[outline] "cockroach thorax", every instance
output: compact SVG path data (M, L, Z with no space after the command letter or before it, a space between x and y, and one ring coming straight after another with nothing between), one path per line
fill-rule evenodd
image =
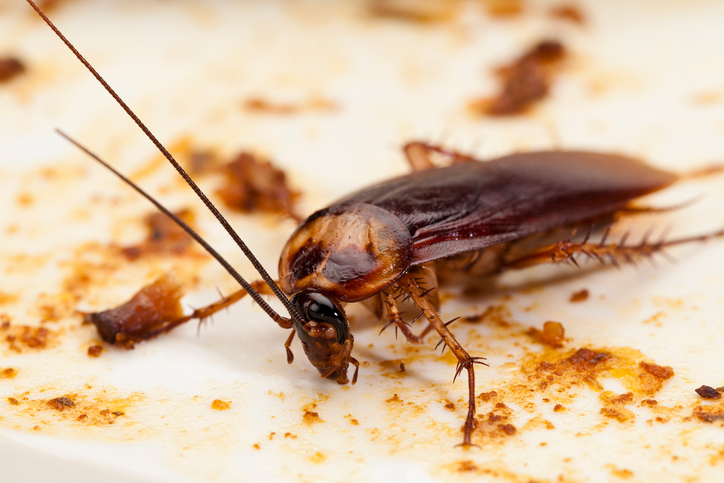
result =
M281 255L279 267L281 289L290 294L306 290L316 291L338 300L349 302L359 301L375 294L404 274L411 262L413 250L412 236L401 220L384 209L364 203L349 203L318 211L307 219L296 231L287 243Z

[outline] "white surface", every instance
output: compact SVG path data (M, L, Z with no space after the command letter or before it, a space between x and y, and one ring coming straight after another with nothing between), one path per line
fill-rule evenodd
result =
M287 337L246 300L197 334L191 324L127 353L109 348L96 360L84 355L95 334L70 313L51 327L65 330L56 348L16 355L7 350L0 365L21 370L15 379L0 380L0 460L6 481L232 481L435 481L482 478L494 481L608 481L617 476L611 467L632 471L631 481L704 480L722 475L724 437L719 426L684 420L697 400L693 390L701 384L724 385L720 355L724 243L715 242L672 250L678 263L580 272L558 266L507 274L491 292L448 302L442 309L449 317L480 312L488 305L504 303L511 312L512 327L460 325L455 329L473 353L488 355L491 367L478 370L478 392L499 389L515 378L522 355L542 349L521 332L551 319L564 323L570 347L632 347L677 373L656 397L662 404L683 406L669 424L651 424L646 408L634 408L635 423L608 423L599 413L597 393L581 388L569 411L555 414L535 397L539 412L555 423L556 430L524 430L508 440L481 440L482 449L456 449L464 416L465 383L451 384L453 364L433 353L434 338L418 350L395 338L362 310L353 310L357 358L366 362L356 386L342 387L320 379L295 344L297 362L287 367L282 344ZM160 138L170 145L184 137L227 154L249 148L269 155L304 193L303 208L307 213L355 189L408 170L398 147L409 139L447 137L447 144L462 150L478 141L480 157L555 146L622 152L647 159L653 165L681 172L721 160L724 152L724 69L721 59L721 2L581 2L588 21L583 28L548 18L546 4L532 3L522 17L505 20L486 17L479 3L465 2L451 22L420 24L370 17L360 2L71 2L61 3L51 17ZM3 242L0 251L5 267L0 292L18 294L19 301L0 306L18 324L38 325L40 302L55 302L81 243L127 243L141 235L135 220L150 210L145 203L51 132L60 126L128 174L136 172L155 156L151 145L22 1L0 2L0 52L17 52L29 65L29 74L0 88L0 163ZM549 34L561 38L573 54L548 99L530 116L508 120L476 118L465 109L471 99L495 92L492 69ZM163 270L200 271L198 283L185 302L197 306L215 299L215 285L227 293L235 287L211 262L179 267L170 259L119 267L82 295L81 307L99 309L119 303ZM671 224L678 235L710 231L724 223L722 177L680 184L650 202L666 205L705 195L694 207L655 217L627 219L637 233ZM38 401L77 391L90 401L129 399L123 419L109 426L83 426L46 411L29 418L4 399L27 392ZM292 223L231 214L232 221L266 267L273 268ZM339 110L279 117L244 112L243 99L256 96L281 101L304 101L317 96L337 103ZM176 183L169 168L138 179L172 207L192 205L192 197ZM252 280L255 276L218 227L196 207L203 234ZM590 301L570 305L568 295L585 286L593 293ZM510 402L519 430L533 416ZM211 400L232 400L230 411L211 411ZM318 412L324 423L304 424L304 409ZM395 362L404 358L408 373L394 378ZM478 472L458 472L461 460L474 462ZM16 202L19 194L29 194L34 201L25 209ZM40 167L55 167L56 177L42 178ZM606 388L623 393L619 380L609 380ZM400 407L387 402L396 393L406 403ZM37 256L18 269L20 254ZM446 399L455 402L455 411L443 409ZM657 324L644 322L661 311ZM697 103L704 93L714 102Z

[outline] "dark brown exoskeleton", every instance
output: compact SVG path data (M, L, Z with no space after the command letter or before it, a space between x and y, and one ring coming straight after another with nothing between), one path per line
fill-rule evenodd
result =
M248 284L227 262L194 231L146 193L86 149L81 148L128 183L182 227L225 267L244 289L187 316L133 333L137 340L147 339L192 319L203 319L249 294L281 328L293 329L285 345L289 363L293 359L290 346L296 333L310 361L323 377L347 384L349 363L356 366L352 382L356 381L359 364L352 356L353 339L342 303L363 302L401 331L410 342L420 343L433 329L458 360L455 377L467 371L469 398L462 445L470 445L475 417L475 364L483 364L483 358L470 356L439 316L436 292L438 270L461 270L475 276L551 262L574 262L577 255L613 263L630 262L639 257L648 256L674 244L719 236L722 232L684 239L637 244L592 242L587 238L571 241L571 233L611 223L618 213L630 209L631 200L671 185L678 177L624 156L586 152L560 151L521 153L485 162L425 143L409 143L404 150L415 172L363 189L311 215L294 232L280 256L278 284L270 277L221 214L147 128L31 0L27 0L140 127L190 185L247 256L265 281ZM414 304L429 323L417 336L403 319L397 302L402 295ZM286 307L290 317L279 316L259 294L274 294ZM113 344L124 329L121 321L114 321L113 329L104 331L104 339ZM453 165L435 169L431 155L445 156Z

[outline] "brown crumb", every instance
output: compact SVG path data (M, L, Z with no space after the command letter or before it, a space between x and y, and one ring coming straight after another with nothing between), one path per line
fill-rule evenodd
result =
M75 402L70 398L66 396L50 399L46 403L48 406L58 411L62 411L68 408L75 406Z
M517 430L516 429L514 425L510 424L498 424L498 429L508 436L511 436L515 434Z
M163 276L151 284L144 287L127 302L115 308L100 312L85 315L84 321L95 325L102 339L106 342L128 349L133 349L134 343L151 338L168 331L179 325L181 321L185 321L180 303L183 292L179 283L169 276Z
M247 213L267 213L287 215L300 222L301 218L295 211L294 204L300 195L297 191L290 189L287 183L286 174L275 166L269 161L246 152L242 152L224 168L226 183L216 191L226 206Z
M497 74L502 83L501 91L495 98L478 100L471 103L470 107L476 112L493 116L504 116L521 114L527 111L536 103L548 96L552 79L566 55L566 50L562 43L556 40L546 40L539 43L516 60L498 69Z
M216 399L214 400L213 400L211 404L211 408L218 411L222 411L230 409L232 403L228 402L222 400Z
M722 398L721 392L714 388L706 385L703 385L698 388L695 391L699 396L705 399L713 399L713 400Z
M695 407L693 411L693 415L701 421L711 423L720 421L724 421L724 408L720 405L711 405L709 406L699 406Z
M99 345L93 345L88 348L87 353L89 357L93 357L96 358L100 356L103 351L103 347Z
M552 17L569 21L582 26L585 22L585 17L579 6L572 4L561 4L550 9L549 13Z
M21 60L15 57L4 57L0 59L0 83L8 82L17 76L18 76L27 70Z
M491 391L486 393L481 393L478 397L482 402L486 402L498 396L498 393L495 391Z
M257 113L284 115L296 114L301 112L316 111L333 111L337 109L337 105L333 102L329 100L318 98L313 98L305 102L299 103L283 103L271 101L260 97L253 97L245 100L243 106L246 111Z
M569 300L571 303L575 303L584 301L588 299L589 297L589 291L586 289L582 289L576 292L575 292L570 296Z
M560 404L556 404L553 409L556 412L562 411L566 408Z
M258 450L260 449L260 445L257 443L256 442L253 446L254 449Z
M144 217L144 221L147 231L147 238L139 244L121 248L121 253L130 260L135 260L145 255L181 255L187 253L194 243L192 238L166 214L158 212L154 212ZM193 229L193 214L188 208L173 213Z
M18 400L12 397L8 397L7 399L10 404L13 405L19 405L20 403Z
M651 363L642 362L638 363L640 367L650 374L661 380L667 380L675 375L672 367L666 366L661 366Z

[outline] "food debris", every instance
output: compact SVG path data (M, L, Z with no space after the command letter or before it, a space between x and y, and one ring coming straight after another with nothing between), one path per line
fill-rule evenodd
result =
M371 15L377 17L403 20L422 23L438 22L451 20L457 12L459 5L458 0L369 0L368 5L368 9Z
M16 399L12 397L8 397L7 399L10 404L13 405L20 405L20 402Z
M305 410L303 417L304 422L308 425L313 425L311 424L317 423L324 422L324 420L322 420L317 412Z
M266 99L257 97L252 97L244 101L244 109L249 112L271 114L286 115L312 111L325 111L330 112L337 109L337 105L333 101L315 97L305 102L299 103L286 103L270 101Z
M695 391L699 396L705 399L711 399L713 400L722 398L721 392L714 388L706 385L703 385L698 388Z
M231 162L225 166L226 183L216 192L228 207L247 213L254 213L258 212L288 215L298 221L303 219L294 211L294 203L300 196L299 192L290 189L287 184L286 175L283 171L277 168L269 161L255 156L246 152L242 152Z
M552 17L571 22L580 25L585 24L585 16L581 10L580 7L574 4L561 4L550 9L549 13Z
M86 314L83 322L94 323L103 341L131 350L136 342L148 339L169 331L187 320L183 315L180 300L183 295L182 287L172 277L165 275L148 285L144 287L127 302L115 308L100 312Z
M515 61L498 69L496 74L502 82L501 92L495 98L480 99L472 102L470 106L473 111L492 116L504 116L521 114L527 111L537 102L545 98L549 94L551 79L566 56L566 50L562 43L556 40L543 40Z
M0 370L0 379L9 379L13 378L18 375L18 371L16 369L9 367L4 369Z
M211 408L218 411L222 411L227 410L231 408L231 402L227 402L219 399L214 399L211 404Z
M582 289L578 291L571 294L569 301L572 303L575 303L584 301L588 299L590 294L588 290L586 289Z
M168 216L159 212L154 212L144 217L144 222L147 229L147 238L139 244L122 248L121 252L130 260L134 260L144 255L151 254L159 254L180 255L186 253L195 241ZM189 226L193 225L193 214L188 208L173 213Z
M554 347L562 347L564 339L565 333L564 327L560 322L548 321L544 323L544 324L541 336L541 341L547 345Z
M58 411L62 411L67 408L71 408L75 406L75 401L65 395L64 397L60 397L49 400L46 403L48 406Z
M511 17L519 15L523 12L524 6L524 0L483 0L488 14L494 17Z
M21 60L15 57L10 56L8 57L0 58L0 83L8 82L17 76L21 74L27 70Z
M0 332L5 333L4 338L8 345L9 349L21 354L25 349L43 349L52 344L50 340L55 340L56 333L44 327L35 327L24 325L11 325L8 321L7 326L4 322L0 327Z
M88 348L87 353L89 357L94 357L96 358L100 356L103 351L103 347L99 345L93 345Z
M713 405L709 406L696 406L693 411L692 415L704 422L712 423L720 421L724 421L724 408L720 405Z

